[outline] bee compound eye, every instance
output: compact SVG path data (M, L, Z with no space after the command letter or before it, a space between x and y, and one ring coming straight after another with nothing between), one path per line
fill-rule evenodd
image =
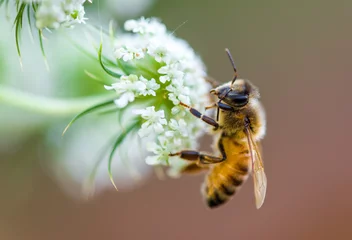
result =
M243 106L247 104L248 102L248 95L237 94L239 95L234 95L232 98L233 103L234 101L235 106Z

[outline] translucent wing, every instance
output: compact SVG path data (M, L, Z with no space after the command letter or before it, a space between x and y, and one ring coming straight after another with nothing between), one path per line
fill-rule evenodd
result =
M252 173L254 184L254 189L256 204L257 209L259 209L262 205L264 201L266 193L267 185L267 179L264 170L263 162L262 160L260 151L259 151L257 143L253 141L252 135L249 128L250 127L246 127L246 132L252 163Z

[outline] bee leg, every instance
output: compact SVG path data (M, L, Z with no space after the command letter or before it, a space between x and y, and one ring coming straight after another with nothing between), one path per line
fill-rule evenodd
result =
M219 101L220 102L216 102L210 105L205 107L205 110L211 109L217 107L221 109L221 110L228 111L234 111L233 107L227 104L223 103Z
M221 155L221 157L215 156L210 155L201 153L201 152L189 150L186 150L175 153L170 153L169 156L178 156L183 159L191 161L197 161L198 166L199 165L204 164L212 164L221 162L226 160L227 157L225 152L223 144L221 138L218 143L218 145Z
M205 109L206 110L217 107L216 120L217 122L219 119L219 109L226 111L230 111L233 112L234 110L232 106L231 108L231 106L221 102L221 100L217 102L212 104L213 105L206 106Z
M201 153L197 151L186 150L175 153L172 153L168 155L171 156L178 156L183 159L191 161L197 161L197 164L212 164L221 162L225 160L226 160L226 155L221 156L223 157L214 156L206 154Z
M219 128L219 124L215 120L208 116L202 114L197 110L181 102L180 101L180 105L184 106L184 107L188 108L191 113L191 114L200 119L206 123L210 125L214 126L215 130Z
M217 107L217 103L214 103L210 105L205 107L205 110L211 109Z

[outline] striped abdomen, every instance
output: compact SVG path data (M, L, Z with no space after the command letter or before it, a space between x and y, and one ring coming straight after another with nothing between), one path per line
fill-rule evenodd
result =
M206 177L205 182L203 188L203 194L205 198L207 205L211 208L218 206L224 203L230 199L244 182L248 177L249 172L251 169L251 160L248 149L248 146L246 142L239 142L231 138L226 137L222 137L222 143L227 157L225 161L214 165L210 170L208 175Z

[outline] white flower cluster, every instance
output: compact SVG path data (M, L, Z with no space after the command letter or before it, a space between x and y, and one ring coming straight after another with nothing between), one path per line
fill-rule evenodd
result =
M87 1L85 0L42 0L38 1L39 5L35 15L36 21L36 25L38 29L49 28L55 29L61 26L70 27L77 23L85 23L86 18L84 17L85 13L83 4Z
M132 74L128 76L123 76L119 79L122 81L115 83L111 86L104 86L108 90L115 89L119 95L119 99L115 100L116 105L120 108L125 107L129 102L133 102L135 100L135 96L140 96L140 95L144 96L149 95L156 96L155 90L158 90L160 87L160 85L156 83L155 79L148 80L142 76L139 77Z
M193 149L197 147L197 138L204 133L206 127L204 123L190 114L188 110L180 105L180 101L203 111L208 104L208 94L210 86L205 80L206 73L204 64L187 43L167 32L166 27L156 19L148 19L142 18L138 20L130 20L125 23L124 29L133 33L119 35L116 41L115 50L115 56L120 65L124 75L115 83L110 86L105 86L107 90L115 89L119 97L114 101L119 108L134 106L134 113L143 121L139 130L139 136L145 139L147 150L155 154L146 158L147 165L159 165L182 166L186 162L174 157L169 159L169 154L186 149Z

